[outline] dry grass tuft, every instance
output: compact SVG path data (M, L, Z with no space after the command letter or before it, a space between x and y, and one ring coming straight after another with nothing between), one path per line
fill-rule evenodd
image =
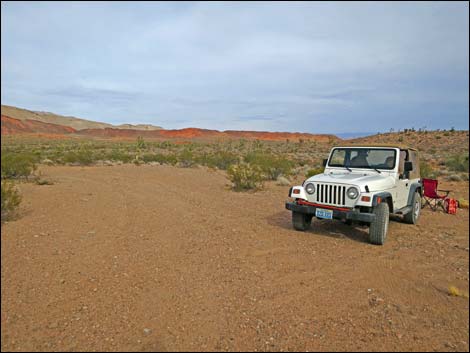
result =
M456 287L454 286L450 286L448 289L448 294L451 296L459 297L463 297L468 298L468 294L462 291Z

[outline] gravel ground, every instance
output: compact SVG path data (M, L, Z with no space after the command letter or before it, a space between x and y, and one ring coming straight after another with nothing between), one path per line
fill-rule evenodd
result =
M305 233L293 231L289 212L284 208L288 187L269 183L263 191L252 193L230 192L224 173L200 168L183 169L166 166L142 166L124 165L96 167L41 167L42 176L53 181L53 185L20 184L23 200L19 219L3 224L1 235L1 351L176 351L233 350L271 351L290 350L469 351L469 297L448 296L448 287L452 285L468 294L469 262L469 210L460 210L456 216L425 210L417 226L391 221L386 246L374 246L367 243L367 228L348 226L337 221L314 221L313 229ZM468 199L468 182L442 184Z

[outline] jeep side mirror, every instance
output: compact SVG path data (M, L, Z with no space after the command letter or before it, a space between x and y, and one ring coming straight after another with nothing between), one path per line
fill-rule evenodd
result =
M404 171L405 173L413 170L413 165L411 161L405 161L404 167Z
M326 167L328 160L329 159L323 159L323 167Z

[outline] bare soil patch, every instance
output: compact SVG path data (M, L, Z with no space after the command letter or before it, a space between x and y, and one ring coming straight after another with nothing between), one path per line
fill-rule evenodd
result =
M383 247L367 244L367 228L348 226L339 222L315 221L311 231L303 233L292 230L289 212L284 209L288 188L270 183L263 192L238 194L229 190L224 173L198 168L123 165L110 167L41 167L42 175L53 181L53 185L19 184L23 197L20 219L2 225L1 244L1 324L2 351L84 350L89 351L264 350L352 350L469 351L469 298L449 296L448 288L453 285L468 294L469 262L469 210L460 210L455 216L424 209L418 226L391 221L387 242ZM468 198L468 182L439 185L454 190L456 196Z

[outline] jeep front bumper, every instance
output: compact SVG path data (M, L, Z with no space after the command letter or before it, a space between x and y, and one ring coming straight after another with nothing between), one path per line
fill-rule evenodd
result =
M333 218L338 219L358 221L369 223L373 222L375 218L375 214L369 213L359 212L359 210L355 209L348 210L335 208L330 206L325 206L314 204L299 204L295 202L286 202L285 207L289 210L295 212L307 214L315 216L317 208L321 208L328 209L333 211Z

